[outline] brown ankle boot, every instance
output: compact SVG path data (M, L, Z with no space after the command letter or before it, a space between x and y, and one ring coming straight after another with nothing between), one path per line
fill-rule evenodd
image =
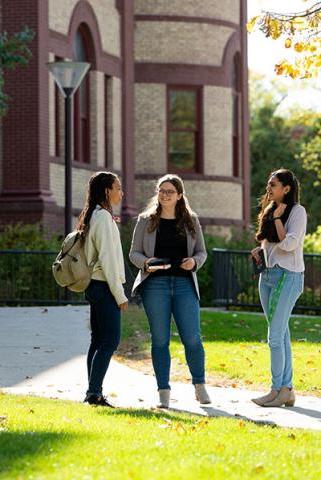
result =
M253 399L251 399L254 403L260 406L263 406L265 403L270 402L276 399L278 395L279 391L277 390L271 390L268 394L264 395L264 396Z
M282 387L277 397L272 401L264 403L263 407L280 407L284 405L287 407L291 407L294 406L295 402L295 395L293 389L291 389L287 387Z

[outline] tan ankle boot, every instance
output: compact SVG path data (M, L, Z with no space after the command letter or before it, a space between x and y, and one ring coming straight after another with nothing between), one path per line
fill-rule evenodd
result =
M204 384L195 384L194 387L195 387L195 391L196 399L202 404L207 404L211 403L211 400L207 392Z
M277 390L271 390L269 393L261 397L251 399L251 401L260 406L263 406L265 403L270 402L276 399L278 395L279 391Z
M170 389L160 389L158 390L159 396L159 402L157 405L158 408L169 408L170 394Z
M293 389L290 389L286 387L282 387L277 397L273 400L269 402L264 403L263 407L280 407L284 405L287 407L291 407L294 406L295 402L295 395Z

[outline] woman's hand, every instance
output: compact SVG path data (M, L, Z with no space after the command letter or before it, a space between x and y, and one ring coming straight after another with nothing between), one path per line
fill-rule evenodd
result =
M121 304L120 303L119 308L122 312L123 311L127 310L128 306L128 302L125 302Z
M254 258L258 264L259 262L260 264L261 260L260 257L258 253L260 251L261 247L259 246L255 248L251 251L252 258L253 256Z
M273 218L277 217L281 217L283 214L287 206L286 204L282 203L281 202L275 210L274 210L273 214Z
M150 257L152 258L148 258L144 263L145 267L145 272L150 272L148 265L148 263L152 260L156 259L158 257Z
M193 269L196 265L196 263L195 259L191 257L186 257L188 258L183 258L181 264L180 263L180 268L181 268L188 271L193 270Z

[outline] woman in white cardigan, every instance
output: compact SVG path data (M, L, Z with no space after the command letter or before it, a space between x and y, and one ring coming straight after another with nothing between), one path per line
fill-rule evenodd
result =
M86 298L90 304L91 341L87 357L88 387L85 402L92 404L110 407L114 406L102 395L102 384L112 356L120 341L120 313L127 308L127 299L124 292L125 274L124 263L119 231L111 207L120 203L123 195L120 181L116 174L109 172L97 172L89 180L86 202L79 218L78 230L85 233L85 252L88 264L94 263L91 281L85 293Z
M290 170L280 169L270 174L266 189L266 193L261 202L261 211L259 215L259 227L255 238L262 245L251 252L257 263L261 261L258 252L262 247L266 259L267 267L260 275L259 290L261 302L268 324L268 341L270 349L272 382L271 391L262 397L252 400L258 405L267 407L294 406L295 398L292 382L292 359L289 321L292 310L303 290L304 274L303 246L307 220L306 212L303 206L299 204L299 184L294 174Z

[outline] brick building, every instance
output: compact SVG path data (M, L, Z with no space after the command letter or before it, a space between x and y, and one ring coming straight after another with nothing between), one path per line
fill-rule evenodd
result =
M176 172L183 177L190 201L208 231L224 233L231 225L243 226L249 223L249 174L248 141L246 19L246 0L120 0L0 0L0 28L14 33L27 25L37 33L32 45L33 56L27 68L6 73L6 92L12 97L9 112L2 122L0 136L0 221L1 225L14 221L33 222L40 221L57 229L62 229L64 202L64 105L45 63L58 59L74 59L91 62L91 69L75 98L73 157L73 214L78 215L84 199L84 185L93 171L109 168L121 175L126 194L121 208L125 218L135 215L153 193L155 179L167 172Z

